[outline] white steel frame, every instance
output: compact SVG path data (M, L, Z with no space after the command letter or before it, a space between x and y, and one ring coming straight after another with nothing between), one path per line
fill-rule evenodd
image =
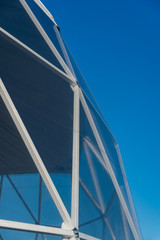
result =
M34 57L38 59L41 63L53 70L56 74L60 76L70 84L73 86L75 86L75 79L73 82L73 79L68 75L62 71L57 67L44 58L29 47L16 38L12 35L2 28L0 26L0 32L4 34L4 35L10 39L16 44L24 49L24 51L26 51Z
M73 120L73 147L72 166L72 195L71 212L71 216L74 223L74 226L78 229L79 203L79 131L80 133L79 128L80 108L79 93L79 88L77 84L73 89L74 93L74 101Z
M87 139L84 140L87 148L89 147L95 155L97 159L109 175L112 181L119 199L126 218L133 234L135 240L140 240L136 229L123 196L111 165L99 134L84 96L80 88L77 83L77 80L68 67L62 58L33 13L25 1L26 0L19 0L43 37L53 53L56 57L66 72L66 74L30 48L0 27L0 31L17 44L22 47L32 55L51 68L65 80L68 81L72 88L74 95L73 124L73 145L72 168L72 192L71 215L70 217L69 214L44 164L22 120L7 91L1 78L0 79L0 94L26 146L52 198L64 222L61 228L48 227L40 225L17 222L0 219L0 228L13 229L34 232L38 233L58 235L63 237L63 239L78 239L80 238L88 240L99 240L98 238L79 232L78 228L79 226L78 220L79 216L79 183L81 185L88 196L97 208L103 213L104 209L101 193L98 188L98 180L96 178L89 159L90 156L87 157L93 179L99 199L101 204L99 205L96 201L83 182L79 177L79 154L80 116L80 101L88 120L102 156L102 158ZM52 16L39 0L34 0L37 4L47 15L55 24L55 22ZM116 239L111 226L109 226L110 232L114 240ZM108 225L107 218L105 223ZM124 215L123 220L124 222Z
M80 99L84 110L87 117L92 130L97 143L99 147L99 149L106 164L109 174L114 186L120 201L127 219L130 227L134 236L135 240L139 240L139 237L136 229L132 219L125 201L119 185L116 178L113 170L106 152L101 139L91 114L88 106L85 99L83 94L81 90L80 93Z
M74 82L75 78L68 67L59 53L50 39L35 16L29 7L25 0L19 0L24 8L35 25L44 39L51 50L56 57L59 62L67 74L71 77Z

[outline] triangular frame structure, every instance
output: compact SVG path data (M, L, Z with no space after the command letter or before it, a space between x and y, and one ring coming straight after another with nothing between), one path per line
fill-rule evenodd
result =
M79 134L80 130L80 102L82 106L87 118L100 151L102 157L98 155L98 154L92 146L91 143L86 141L86 147L91 150L107 173L111 179L127 220L135 240L139 240L141 239L138 233L130 213L111 165L104 146L89 108L84 96L85 94L79 85L73 71L71 71L60 55L53 43L48 36L36 17L27 4L25 0L19 0L33 22L57 59L63 68L65 72L63 72L43 57L26 45L20 41L4 29L0 28L0 32L13 41L18 45L19 45L44 64L51 68L66 81L69 83L74 93L73 125L73 138L72 173L72 192L71 217L69 214L53 182L35 146L33 141L14 104L4 84L3 79L0 78L0 95L23 140L41 176L63 220L63 223L61 228L50 227L41 225L31 224L0 219L0 228L17 230L61 236L65 239L76 239L97 240L99 239L79 231L79 225L78 221L79 217L79 181L80 183L79 174L79 150L80 138ZM93 202L102 210L101 194L98 190L98 184L95 176L94 181L93 181L101 204L99 206L89 192L88 193ZM52 16L49 12L39 0L34 0L35 2L53 22L57 26ZM66 57L66 61L68 65L72 66L62 41L60 43ZM111 228L109 228L113 239L116 239Z

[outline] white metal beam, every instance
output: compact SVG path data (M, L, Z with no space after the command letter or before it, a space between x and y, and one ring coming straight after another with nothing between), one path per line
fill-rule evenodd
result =
M56 74L60 76L66 81L73 86L75 86L76 83L75 82L71 77L62 71L54 65L37 53L29 47L16 38L12 35L2 28L0 26L0 32L1 32L6 36L16 43L16 44L21 46L21 47L25 49L23 50L29 51L27 52L34 56L35 57L39 60L40 60L40 62L44 64L54 71Z
M72 194L71 213L71 217L76 228L78 229L79 208L79 123L80 113L79 115L80 109L79 88L77 84L73 89L74 93L74 101L73 120L73 147L72 166Z
M72 230L74 226L72 221L62 201L54 184L37 150L25 126L10 97L0 77L0 94L12 118L24 142L36 166L48 190L65 224Z
M132 219L125 201L119 185L114 173L108 157L107 155L101 139L97 130L96 126L94 122L91 114L85 99L81 90L80 91L80 99L84 110L88 120L91 127L97 143L99 147L101 153L105 162L109 173L114 186L118 196L121 204L125 213L127 219L133 234L135 240L139 240L139 237L136 229Z
M79 235L80 239L89 240L102 240L99 238L97 238L87 234L79 232Z
M44 39L54 55L57 59L62 67L65 71L72 79L72 80L76 82L76 79L75 78L66 64L61 56L52 42L41 25L33 13L28 5L25 0L19 0L29 16L33 22Z
M34 0L34 1L41 9L53 22L57 27L57 25L55 21L53 16L49 11L40 0Z
M66 229L51 227L40 225L25 223L13 221L11 221L0 219L0 228L10 229L15 230L25 231L37 233L48 234L56 235L61 236L72 237L74 236L74 232L72 230L68 229L68 230Z

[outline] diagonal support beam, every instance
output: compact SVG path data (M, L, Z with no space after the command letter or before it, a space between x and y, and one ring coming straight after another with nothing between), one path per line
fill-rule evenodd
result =
M101 239L91 236L90 235L79 232L79 235L80 239L89 240L101 240Z
M80 99L84 110L90 125L97 143L103 158L106 164L109 174L114 186L125 214L132 232L135 239L135 240L139 240L139 237L136 229L132 219L125 201L119 185L111 165L109 159L107 155L101 139L99 135L98 131L94 122L88 106L85 99L83 94L81 90L80 91Z
M73 237L74 235L73 231L72 230L53 227L51 227L40 225L24 223L21 222L11 221L0 219L0 228L10 229L15 230L26 231L35 233L48 234L60 236Z
M76 81L75 77L73 75L68 67L59 53L50 39L41 25L33 13L28 5L25 0L19 0L24 8L31 19L42 36L46 42L47 46L48 45L52 52L55 56L67 74L67 75L71 77L73 81Z
M10 97L3 83L1 77L0 80L0 94L12 118L24 142L36 166L48 190L60 214L63 220L68 227L72 229L74 228L74 225L66 209L54 184L37 150L25 126Z
M71 77L64 72L62 71L57 67L51 63L43 57L37 53L29 47L23 43L19 40L9 33L4 29L0 27L0 33L4 35L3 36L13 42L15 42L13 43L19 47L20 47L34 58L36 58L39 62L47 67L53 71L63 79L68 82L71 86L75 86L76 83L75 82Z

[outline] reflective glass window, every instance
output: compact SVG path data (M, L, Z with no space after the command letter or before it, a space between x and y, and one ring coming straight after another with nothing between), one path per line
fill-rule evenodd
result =
M123 195L130 212L131 215L133 219L133 221L136 217L134 213L133 204L130 204L129 200L128 191L126 188L126 183L127 181L123 166L117 142L116 141L110 130L103 120L95 110L94 108L88 99L85 96L85 99L86 101L92 116L95 124L98 131L98 133L101 139L106 152L115 175ZM93 146L94 146L99 149L97 143L94 138L93 134L94 133L90 134L89 138ZM100 151L103 151L103 149L100 149Z
M33 13L39 22L50 39L60 55L63 59L66 63L67 62L67 58L66 54L67 54L61 37L59 31L54 23L35 2L34 0L26 0L27 3Z
M106 165L102 156L102 149L100 149L97 143L92 130L85 113L82 105L80 105L80 214L79 218L80 224L80 230L88 234L93 235L100 239L102 235L104 239L127 239L125 230L126 231L130 232L130 230L126 230L126 225L129 227L127 220L124 227L124 221L125 215L123 211L109 173ZM111 134L109 130L105 130L106 126L104 126L101 129L97 123L99 119L95 113L93 117L103 142L105 137L106 142L104 144L107 155L109 155L109 160L113 162L111 164L117 178L119 185L132 217L134 222L134 219L131 211L133 206L130 204L127 193L126 186L126 179L124 180L123 172L120 165L116 150L114 149L115 145L115 140ZM89 108L93 116L93 108L89 104ZM95 230L97 234L95 235Z
M42 180L34 163L27 149L24 144L22 139L2 99L0 98L0 164L0 176L1 174L0 183L0 219L8 220L17 221L28 223L49 225L56 226L61 226L62 220L56 207L45 185Z
M54 181L58 191L62 194L61 196L68 209L67 209L70 213L71 205L71 185L72 163L72 142L73 130L72 132L73 124L73 93L69 84L52 70L43 65L22 49L13 44L10 40L8 42L5 38L1 37L0 46L0 50L4 57L0 59L0 75L10 95L12 100L16 107L33 141L51 177ZM58 184L60 180L62 184ZM67 192L66 189L66 184L67 186ZM28 167L27 162L26 165Z
M63 71L64 71L62 67L57 59L52 52L44 39L38 30L28 14L18 0L1 0L0 5L1 3L0 10L0 27L1 27L9 33L25 44L50 62L57 67Z

